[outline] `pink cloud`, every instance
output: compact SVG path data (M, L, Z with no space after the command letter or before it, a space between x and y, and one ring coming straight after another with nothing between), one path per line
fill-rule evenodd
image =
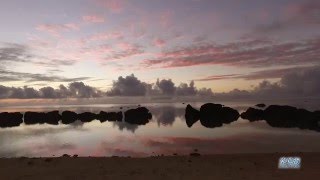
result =
M126 51L124 50L128 50L134 48L134 45L131 44L126 42L122 42L116 45L118 46L116 47L121 48L119 49Z
M92 41L99 41L103 40L116 39L122 39L123 37L123 33L119 31L115 31L111 32L107 32L97 33L90 36L86 38L87 40Z
M160 47L164 46L166 43L166 41L162 39L158 38L157 38L153 41L153 45Z
M101 6L109 10L114 13L118 13L123 11L124 7L127 2L126 0L96 0L100 6Z
M240 75L238 74L228 74L226 75L214 75L199 79L195 79L195 81L211 81L216 80L229 79L236 78Z
M120 51L114 52L104 59L108 60L112 60L128 58L132 56L144 54L144 50L140 45L127 43L120 43L116 46L120 49Z
M60 33L64 31L70 31L79 30L79 26L77 24L73 23L68 23L66 24L41 24L36 27L36 30L49 33L50 34L54 36L60 36Z
M101 16L95 15L87 15L82 17L83 21L90 23L101 23L105 22L105 18Z
M148 67L167 68L206 65L212 65L217 64L229 66L238 66L261 67L280 65L298 65L317 62L317 58L320 52L318 47L319 47L320 38L298 42L277 43L263 40L257 40L243 41L221 45L207 43L205 44L197 44L186 47L175 48L171 50L162 53L152 59L148 59L142 62L141 66ZM305 61L301 61L302 58Z

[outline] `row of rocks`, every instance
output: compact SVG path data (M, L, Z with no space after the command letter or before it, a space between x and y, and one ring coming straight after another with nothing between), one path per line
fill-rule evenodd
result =
M312 112L305 109L300 109L291 106L271 105L264 109L257 109L250 107L244 112L239 115L238 111L229 107L224 106L220 104L207 103L200 107L200 111L194 108L189 104L187 105L185 115L186 123L188 127L190 127L199 120L202 125L209 128L220 127L224 124L228 124L237 120L240 115L242 119L246 119L250 121L250 122L264 120L272 127L293 128L307 129L311 130L320 131L320 111L316 111ZM265 107L265 104L259 104L255 107Z
M96 119L101 122L110 121L122 121L123 117L123 112L106 112L102 111L98 114L92 113L90 112L78 113L70 111L63 111L60 115L58 111L52 111L50 112L25 112L24 115L22 113L18 112L9 113L7 112L0 113L0 127L12 127L19 126L23 121L26 125L41 124L47 124L58 125L60 120L64 124L69 124L73 123L77 120L80 120L82 122L90 122ZM149 122L152 116L148 109L144 107L140 107L128 110L124 112L124 121L132 124L143 125Z
M194 108L189 104L187 105L185 115L186 123L188 127L190 127L196 122L199 120L202 125L209 128L220 127L224 124L228 124L235 121L239 118L240 115L238 111L229 107L226 107L220 104L208 103L206 104L205 104L200 107L200 111Z
M274 105L270 105L264 110L252 108L248 108L245 112L241 113L241 118L249 120L250 122L264 120L271 126L273 127L292 128L309 129L311 130L320 131L320 111L316 111L312 112L305 109L299 109L295 107L289 106Z

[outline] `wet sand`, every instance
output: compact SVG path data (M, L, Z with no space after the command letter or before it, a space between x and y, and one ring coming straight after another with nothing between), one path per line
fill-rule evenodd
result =
M320 153L293 153L289 154L277 153L272 154L247 154L225 155L201 155L200 157L186 156L176 156L154 157L141 158L119 157L101 157L97 158L91 157L80 157L34 158L4 158L0 159L0 180L13 179L84 179L155 179L195 179L199 180L206 179L257 179L261 180L280 179L301 180L302 178L307 179L319 179L320 175ZM300 156L302 160L301 169L295 170L284 170L278 169L278 159L283 156Z

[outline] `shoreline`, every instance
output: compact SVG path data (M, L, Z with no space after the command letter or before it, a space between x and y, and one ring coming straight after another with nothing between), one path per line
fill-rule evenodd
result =
M0 179L258 179L299 179L303 178L312 179L317 179L320 175L318 169L320 166L320 152L298 152L294 153L272 153L224 154L192 156L173 156L125 157L52 157L30 158L25 157L9 158L0 158ZM301 169L278 169L278 162L279 158L284 156L294 156L301 157Z

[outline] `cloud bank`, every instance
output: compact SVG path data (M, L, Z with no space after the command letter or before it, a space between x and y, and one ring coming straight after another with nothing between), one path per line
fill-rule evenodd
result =
M314 67L310 67L302 69L299 69L299 71L295 71L289 72L281 77L280 81L273 83L265 80L261 82L251 91L235 89L229 92L225 93L216 93L215 96L225 98L263 98L296 97L320 97L320 66L316 66Z
M21 88L13 87L8 87L0 85L0 98L5 99L3 98L23 99L42 98L46 99L63 98L87 98L100 97L102 96L102 92L93 87L86 85L82 82L72 82L74 83L70 83L68 87L63 86L65 85L60 85L59 88L55 89L54 88L49 86L41 88L42 89L37 90L31 87L29 87L25 86Z
M193 80L189 84L183 83L177 85L170 79L159 79L154 83L149 83L139 80L134 74L123 77L121 76L113 82L111 89L105 92L98 90L97 88L86 85L82 82L71 82L68 86L60 85L57 89L49 86L37 90L31 87L7 87L0 84L0 98L16 98L20 99L35 98L89 98L111 96L185 96L192 97L203 96L227 99L248 98L270 98L309 97L320 97L320 66L313 66L315 67L294 68L286 73L280 71L282 76L278 82L272 82L265 80L262 81L251 90L243 90L235 89L229 92L221 93L215 93L209 88L197 89ZM271 72L267 72L268 75Z

